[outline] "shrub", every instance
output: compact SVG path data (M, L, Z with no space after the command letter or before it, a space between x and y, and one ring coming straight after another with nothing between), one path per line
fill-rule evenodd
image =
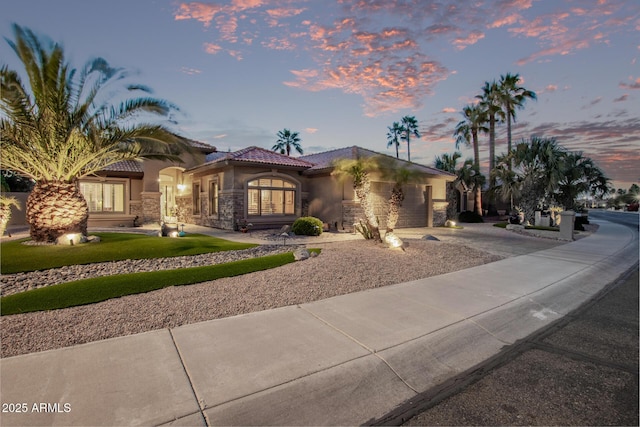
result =
M317 236L321 234L322 232L323 225L322 221L317 218L313 217L301 217L296 219L292 226L291 231L297 235Z
M466 212L461 212L458 217L459 222L470 223L483 223L484 221L482 217L475 212L471 211L464 211Z

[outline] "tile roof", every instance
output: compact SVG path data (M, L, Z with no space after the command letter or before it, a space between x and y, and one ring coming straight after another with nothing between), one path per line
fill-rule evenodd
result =
M186 142L195 148L200 150L206 153L209 153L216 152L216 147L209 144L194 140L186 138L183 138Z
M191 170L198 169L202 167L216 164L225 161L229 161L246 163L263 164L299 168L306 169L310 168L314 165L307 161L285 155L255 146L252 146L233 152L224 153L220 152L211 153L206 156L206 163L190 169Z
M125 172L142 173L143 169L142 162L134 160L124 160L106 167L102 169L103 171L114 172Z
M387 158L413 170L431 175L450 176L454 176L453 174L434 168L396 158L357 146L352 146L320 153L302 156L299 158L315 164L305 172L311 174L318 173L332 168L332 163L339 159L349 159L366 158L376 156L382 156Z

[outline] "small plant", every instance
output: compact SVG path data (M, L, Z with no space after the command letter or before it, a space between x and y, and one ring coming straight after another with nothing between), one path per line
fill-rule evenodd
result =
M296 219L291 228L291 231L297 235L317 236L322 233L323 225L322 221L320 219L313 217L301 217Z
M360 220L359 224L354 224L354 226L355 230L361 234L366 240L374 239L374 235L373 231L369 225Z
M0 195L0 235L4 234L5 229L9 222L11 215L11 207L13 206L17 208L17 209L21 209L20 203L15 197L11 197Z
M469 223L483 223L484 221L482 217L476 213L471 211L464 211L466 212L461 212L458 217L458 221L460 222Z

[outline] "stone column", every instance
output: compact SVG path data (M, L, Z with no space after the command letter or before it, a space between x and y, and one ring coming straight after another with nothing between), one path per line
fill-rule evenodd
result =
M146 191L141 193L142 207L142 219L143 223L160 223L162 219L161 218L161 208L160 204L161 198L161 192L150 192Z
M559 230L561 240L566 240L571 241L575 240L573 234L574 230L575 212L571 211L564 211L560 213L561 218Z

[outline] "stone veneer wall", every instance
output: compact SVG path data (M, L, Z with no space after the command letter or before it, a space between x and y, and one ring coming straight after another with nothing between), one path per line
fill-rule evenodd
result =
M192 199L191 195L187 195L185 196L176 196L175 200L177 212L177 220L181 223L186 223L193 222L193 218L192 216L193 212Z
M359 219L362 219L364 222L364 215L363 210L359 202L355 201L347 200L342 202L342 224L338 224L339 229L342 229L349 232L354 232L354 223L358 223Z
M245 217L245 210L244 203L245 198L243 190L223 190L219 192L218 208L219 212L218 227L222 229L233 230L235 229L236 221Z
M143 223L159 223L161 220L161 208L160 204L161 200L161 192L141 192L142 206L142 219L141 217Z
M433 227L439 226L443 226L447 219L447 210L448 202L444 201L433 201Z
M138 200L131 200L129 204L129 213L130 215L134 215L139 217L139 221L142 222L143 217L144 213L143 212L142 201Z

